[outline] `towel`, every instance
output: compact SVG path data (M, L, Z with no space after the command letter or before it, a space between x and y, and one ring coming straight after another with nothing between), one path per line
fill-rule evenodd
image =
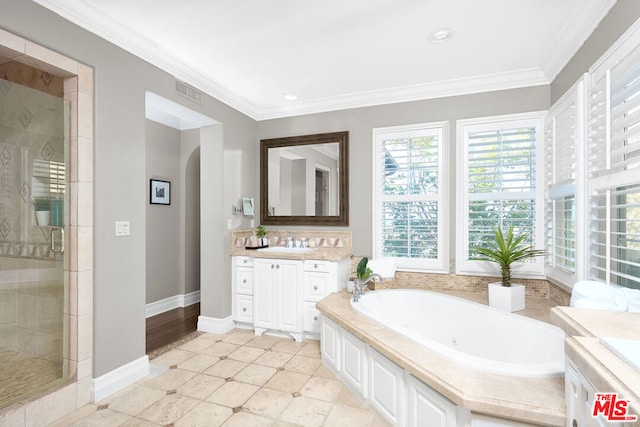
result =
M614 311L628 311L628 305L627 298L621 290L605 283L594 281L581 281L574 284L571 296L570 306L574 307L600 309Z
M628 303L628 312L640 312L640 290L636 289L626 288L620 288L619 291L625 296Z
M367 266L375 273L380 274L384 278L392 278L395 276L396 268L396 260L393 258L377 258L369 261Z

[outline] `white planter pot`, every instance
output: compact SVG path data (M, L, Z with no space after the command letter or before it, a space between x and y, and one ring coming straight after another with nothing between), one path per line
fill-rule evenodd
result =
M524 285L517 284L513 284L509 287L505 287L500 283L491 283L488 285L489 301L489 305L492 307L511 312L523 310L525 309L525 289Z
M50 223L50 211L35 211L35 213L37 225L42 226L48 226Z

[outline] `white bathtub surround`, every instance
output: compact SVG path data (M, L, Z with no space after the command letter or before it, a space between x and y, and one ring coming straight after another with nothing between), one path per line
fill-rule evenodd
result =
M333 348L339 353L346 344L352 353L359 347L351 337L365 344L364 355L374 354L368 348L383 356L394 366L404 371L405 378L416 378L427 388L421 388L422 393L434 393L456 405L456 411L463 411L461 417L471 416L471 425L480 425L479 414L490 416L494 421L507 419L506 426L511 420L541 425L566 425L564 386L563 378L521 377L493 374L482 368L475 368L428 349L403 335L396 332L352 308L349 294L342 292L333 294L318 302L317 307L323 315L338 325L346 334L339 331L333 340L322 341L324 359L324 348ZM539 311L548 311L550 307L542 309L543 299L533 298L530 305L540 307ZM411 413L408 407L398 409L398 414ZM407 406L408 399L400 399L397 404ZM441 327L445 321L436 321L432 326Z
M508 287L503 286L501 282L488 283L488 290L489 306L502 310L510 312L520 311L525 309L525 285L513 284Z

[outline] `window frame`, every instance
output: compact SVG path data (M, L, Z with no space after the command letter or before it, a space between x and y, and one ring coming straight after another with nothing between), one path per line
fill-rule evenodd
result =
M431 132L435 130L440 132L440 139L438 143L438 192L436 198L438 206L438 255L435 259L422 258L418 259L404 258L395 258L398 270L440 273L449 273L449 246L445 244L449 239L450 235L449 194L450 177L446 167L449 163L449 121L444 121L374 128L372 132L373 147L372 166L372 212L372 251L374 258L382 257L382 203L386 200L382 194L383 181L380 177L384 170L380 167L383 163L381 158L382 152L380 145L384 139L408 137L413 136L423 136L425 131ZM408 200L412 196L407 196Z
M546 111L529 112L456 120L456 127L456 240L456 266L455 270L458 275L499 276L499 270L494 262L477 260L469 260L469 184L468 177L469 173L467 136L469 132L485 128L495 130L522 127L536 127L536 146L535 150L536 162L536 186L533 197L535 213L534 226L534 241L538 250L545 242L544 191L544 119ZM514 278L523 277L541 279L546 278L544 270L544 257L536 257L531 262L515 264L513 274Z

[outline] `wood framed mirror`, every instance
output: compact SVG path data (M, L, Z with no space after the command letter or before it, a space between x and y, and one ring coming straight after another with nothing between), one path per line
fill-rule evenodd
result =
M348 138L348 131L261 140L260 153L260 223L264 225L310 225L345 226L349 225Z

